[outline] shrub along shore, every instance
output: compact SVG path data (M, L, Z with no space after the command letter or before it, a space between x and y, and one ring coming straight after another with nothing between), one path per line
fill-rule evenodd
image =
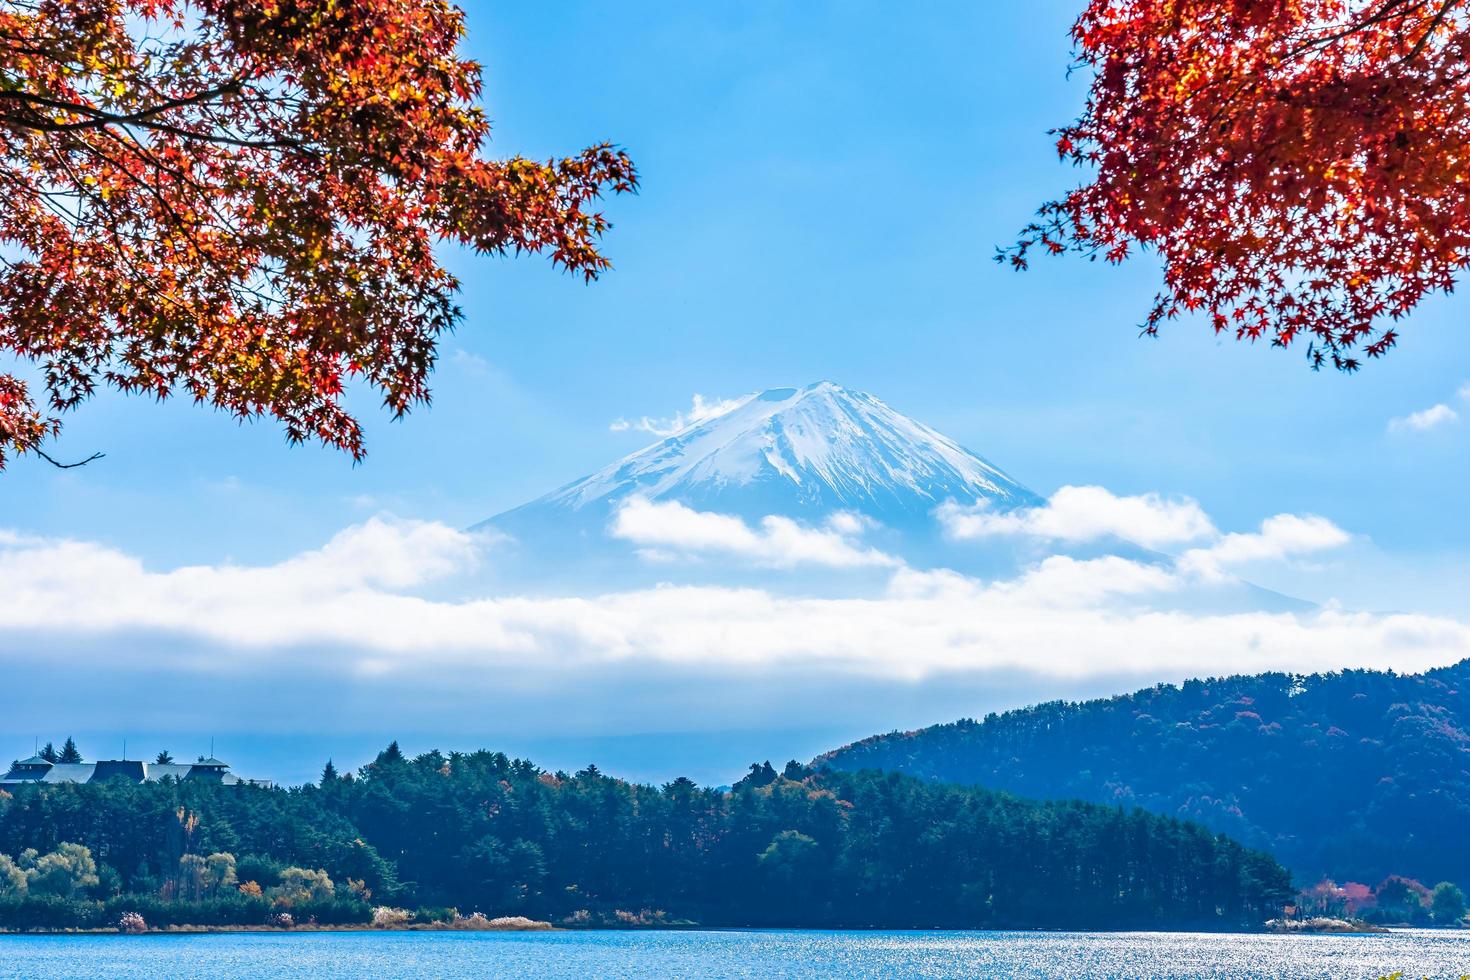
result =
M417 912L383 907L358 910L339 908L334 922L317 919L317 909L302 908L297 915L283 914L271 907L258 909L259 917L248 921L222 921L217 917L218 909L180 902L161 910L152 905L155 916L151 923L139 909L150 909L149 903L138 900L138 896L121 896L116 900L103 903L80 903L43 912L44 903L25 903L22 909L0 907L10 925L0 929L0 934L24 932L71 934L128 934L150 932L190 934L252 932L336 932L359 931L469 932L536 932L557 930L551 923L518 916L488 918L478 913L463 917L454 910L424 910Z

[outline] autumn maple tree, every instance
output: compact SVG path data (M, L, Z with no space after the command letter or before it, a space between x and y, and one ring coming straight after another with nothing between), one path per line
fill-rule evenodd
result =
M293 442L313 438L361 457L361 426L342 406L344 387L355 381L376 388L395 416L426 399L437 339L457 321L456 281L434 258L442 240L490 253L548 252L554 262L590 280L609 266L597 245L608 221L593 206L602 193L634 190L637 174L625 154L606 143L554 162L488 158L479 66L459 56L464 13L444 0L0 0L0 355L34 367L44 393L0 370L0 468L14 453L40 452L65 413L102 386L160 397L180 394L244 417L274 416Z
M1137 246L1158 252L1165 281L1142 327L1149 335L1180 313L1201 311L1219 332L1284 347L1303 337L1311 363L1351 370L1389 350L1399 338L1393 325L1431 292L1449 292L1470 255L1470 0L1092 0L1072 31L1078 67L1091 72L1091 90L1080 119L1056 132L1059 155L1088 171L1087 183L1041 208L1038 219L996 258L1025 269L1032 252L1077 252L1119 263Z

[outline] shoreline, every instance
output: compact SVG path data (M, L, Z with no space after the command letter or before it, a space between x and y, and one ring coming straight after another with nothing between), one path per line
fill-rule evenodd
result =
M1265 925L1266 932L1282 935L1356 935L1388 933L1392 930L1388 926L1357 919L1343 919L1331 917L1316 917L1311 919L1269 920Z
M617 932L774 932L959 934L1010 933L1030 934L1117 935L1143 934L1154 935L1299 936L1335 936L1389 935L1420 927L1401 926L1389 927L1366 923L1349 928L1270 928L1230 930L1151 929L1101 930L1083 929L935 929L833 928L793 926L673 925L626 928L610 927L570 928L530 919L526 924L464 927L443 923L410 923L398 925L351 924L275 926L266 924L193 926L175 925L128 931L115 926L92 928L17 930L0 928L0 940L14 936L139 936L261 934L382 933L550 933ZM1425 926L1426 930L1451 933L1465 930Z
M438 923L417 923L401 925L345 924L322 925L306 924L290 926L252 925L212 925L208 926L176 925L138 930L125 930L115 926L94 928L17 930L0 928L0 937L13 936L115 935L134 936L230 934L263 933L267 934L393 932L456 933L537 933L593 930L568 930L546 922L535 922L527 925L460 927Z

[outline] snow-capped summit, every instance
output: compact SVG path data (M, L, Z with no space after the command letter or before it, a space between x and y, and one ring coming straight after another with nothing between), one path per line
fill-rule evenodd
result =
M620 502L636 495L655 501L678 501L692 508L758 518L772 513L817 521L837 511L854 511L895 527L925 517L947 500L969 505L984 501L1000 509L1038 504L1039 498L1000 469L931 428L897 412L873 396L824 381L801 388L778 388L747 396L726 413L693 424L667 438L530 503L484 523L509 531L543 524L605 522Z

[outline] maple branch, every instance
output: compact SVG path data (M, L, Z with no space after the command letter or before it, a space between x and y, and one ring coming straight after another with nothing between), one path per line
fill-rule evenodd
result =
M1444 0L1428 26L1414 47L1401 63L1412 62L1424 51L1429 41L1444 22L1450 10L1460 0Z
M35 454L55 467L62 470L81 467L99 459L105 458L105 454L97 451L87 458L77 462L64 464L59 462L42 450L38 448L31 449Z
M1286 53L1285 59L1289 60L1312 48L1334 43L1386 20L1395 15L1395 10L1411 3L1417 3L1421 0L1386 0L1377 10L1362 21L1352 24L1336 32L1304 42ZM1449 0L1447 6L1455 0Z
M84 115L88 118L65 123L52 122L36 115L0 113L0 119L18 127L49 133L63 133L89 129L102 129L114 125L124 127L135 126L192 140L257 149L300 147L303 143L295 139L250 140L218 132L202 133L184 127L158 121L154 117L177 108L206 103L222 95L240 91L242 80L236 78L229 83L130 113L111 113L83 103L68 102L29 92L0 90L0 101L10 101Z
M244 80L238 78L192 95L167 100L156 105L125 114L113 114L83 103L67 102L34 93L12 90L0 90L0 99L25 102L59 110L90 115L99 120L126 124L141 123L152 117L175 109L209 101L222 95L240 92ZM65 128L86 128L94 123L86 121L66 125Z

